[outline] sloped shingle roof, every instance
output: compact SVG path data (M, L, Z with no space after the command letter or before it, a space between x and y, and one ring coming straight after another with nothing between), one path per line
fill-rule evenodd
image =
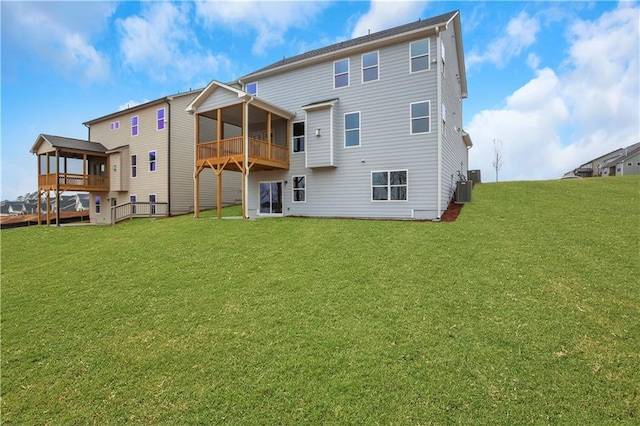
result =
M61 148L81 151L85 151L101 153L106 153L107 149L100 143L77 139L57 136L53 135L41 134L36 140L31 150L32 153L36 152L36 148L42 140L47 141L53 148Z

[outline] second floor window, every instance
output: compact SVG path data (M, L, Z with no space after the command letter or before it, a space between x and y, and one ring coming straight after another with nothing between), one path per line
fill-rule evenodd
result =
M361 113L357 112L345 114L345 147L354 147L360 145L360 114Z
M410 104L411 112L411 134L430 133L430 116L429 118L430 102L428 101L423 101Z
M305 152L305 122L298 122L293 124L293 139L292 144L293 148L293 152Z
M138 116L133 116L131 119L131 136L137 136L138 134Z
M151 172L155 172L157 169L157 155L156 151L150 151L149 154L149 171Z
M362 55L362 81L365 82L377 80L379 79L378 65L379 61L378 56L378 51Z
M110 130L115 130L119 129L120 125L120 121L110 122Z
M131 177L133 178L137 177L137 155L131 155Z
M415 41L410 44L410 51L411 73L427 70L429 69L429 39L423 39Z
M253 82L246 85L246 92L251 95L257 96L258 90L258 84L257 82Z
M345 60L335 61L334 64L334 88L345 87L349 85L349 59L343 59Z
M161 108L157 110L157 130L164 130L165 126L165 108Z

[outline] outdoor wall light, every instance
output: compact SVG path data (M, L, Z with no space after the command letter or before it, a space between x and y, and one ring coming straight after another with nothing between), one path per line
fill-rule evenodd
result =
M315 135L318 137L322 136L321 135L321 129L319 128L318 127L315 131Z
M113 165L112 168L112 169L114 172L117 171L117 165Z

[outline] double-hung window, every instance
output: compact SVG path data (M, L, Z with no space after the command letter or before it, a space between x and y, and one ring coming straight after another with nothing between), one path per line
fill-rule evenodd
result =
M149 152L149 171L151 172L155 172L157 169L157 153L155 150Z
M131 136L136 136L139 134L138 131L139 117L136 115L131 118Z
M334 62L334 88L337 88L349 86L349 58L337 61Z
M302 202L306 201L306 176L293 176L292 180L293 180L293 203Z
M156 194L149 194L149 210L151 215L155 215L156 213Z
M373 171L371 175L372 201L406 201L408 191L407 170L400 170L398 171Z
M293 152L305 152L305 122L294 122L293 125L293 138L292 142Z
M100 214L101 212L101 198L100 196L96 196L94 200L95 208L95 212L96 214Z
M345 134L344 139L345 143L345 147L353 147L360 146L360 112L346 113L344 117Z
M410 44L410 61L411 73L427 70L429 69L429 59L430 53L429 43L430 39L424 39L415 41Z
M165 128L165 108L161 108L157 110L157 130L164 130Z
M258 84L257 82L253 82L246 85L245 90L248 94L252 95L257 96L258 92Z
M365 82L377 80L379 79L379 55L377 51L368 53L362 55L362 79L363 83Z
M421 101L421 102L410 103L411 117L411 134L430 133L430 101Z
M131 177L133 178L137 177L137 155L133 154L135 155L131 155Z

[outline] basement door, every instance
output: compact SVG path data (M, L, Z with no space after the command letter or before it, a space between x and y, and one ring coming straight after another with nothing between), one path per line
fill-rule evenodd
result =
M282 214L282 188L283 184L282 181L277 181L273 182L260 182L260 204L259 215L278 215Z

